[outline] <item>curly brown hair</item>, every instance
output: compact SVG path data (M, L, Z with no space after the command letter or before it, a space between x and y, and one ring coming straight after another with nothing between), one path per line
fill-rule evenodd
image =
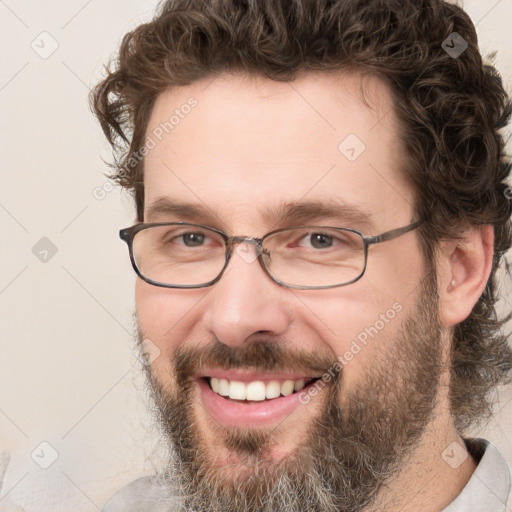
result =
M113 178L134 195L139 220L143 221L144 201L144 160L136 157L144 146L148 120L157 96L171 86L187 85L204 77L226 72L256 73L277 81L291 81L299 72L350 69L379 77L391 86L401 130L400 135L406 150L402 167L417 191L416 213L427 220L419 231L426 260L434 263L437 244L442 239L455 238L469 225L494 225L495 251L492 273L485 290L469 317L454 328L450 395L453 417L460 432L491 412L490 392L497 384L508 381L512 364L512 352L502 331L505 319L499 319L495 309L497 299L496 272L503 255L511 245L510 215L511 209L505 182L512 166L500 131L508 122L512 111L511 102L494 67L483 63L477 44L476 30L468 15L458 6L438 0L169 0L161 4L156 18L125 35L118 55L107 70L107 76L91 93L91 104L114 151ZM442 46L456 32L469 46L459 57L450 54Z

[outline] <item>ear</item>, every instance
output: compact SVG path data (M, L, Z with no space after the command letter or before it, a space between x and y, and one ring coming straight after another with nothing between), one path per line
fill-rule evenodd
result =
M438 275L440 318L442 326L449 327L459 323L468 317L484 290L491 272L493 259L494 230L492 226L487 225L469 228L460 239L442 242L438 256Z

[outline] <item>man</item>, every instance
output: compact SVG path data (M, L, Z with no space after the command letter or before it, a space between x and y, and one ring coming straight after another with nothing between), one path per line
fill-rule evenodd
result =
M156 19L125 36L116 63L93 93L93 107L116 154L115 179L134 194L137 212L136 226L121 231L138 277L136 287L138 341L147 358L147 376L169 448L169 464L160 475L133 483L111 500L105 510L282 511L504 511L510 487L509 471L498 450L484 440L467 438L467 429L489 412L488 393L510 377L512 354L495 313L497 266L511 243L510 208L505 181L511 169L499 131L510 119L511 103L494 68L481 62L474 26L461 8L439 0L362 1L250 0L175 0L164 3Z

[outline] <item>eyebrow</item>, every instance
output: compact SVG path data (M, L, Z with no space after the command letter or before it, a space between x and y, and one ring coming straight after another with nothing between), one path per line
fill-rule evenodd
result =
M165 219L169 217L175 217L188 221L199 221L203 219L210 219L213 217L217 217L216 213L202 204L193 204L172 200L166 197L163 197L156 200L146 209L145 216L146 222L153 222L161 218Z
M281 226L302 225L321 222L335 222L341 227L350 227L369 228L373 226L371 215L358 207L335 199L321 200L311 200L295 202L287 202L274 207L267 207L264 213L264 217L267 223L272 223Z
M272 229L324 222L334 223L341 227L352 227L362 229L368 229L373 228L372 215L356 206L339 200L330 198L326 200L309 200L293 202L286 202L273 206L267 206L262 212L264 223ZM221 223L220 218L217 212L203 204L196 204L181 202L167 197L163 197L156 200L146 209L145 216L146 222L164 222L177 220L187 222L196 222L209 225Z

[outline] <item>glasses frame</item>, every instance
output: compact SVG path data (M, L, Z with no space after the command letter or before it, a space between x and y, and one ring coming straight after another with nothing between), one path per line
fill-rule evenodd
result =
M119 236L128 246L131 263L138 277L149 284L160 287L183 289L197 289L211 286L220 280L226 269L233 253L233 246L238 243L248 243L262 249L258 251L257 260L264 271L275 283L286 288L307 290L314 289L329 289L349 285L361 279L366 271L368 258L368 250L369 246L394 239L418 228L425 220L421 219L408 225L390 230L375 236L366 236L356 229L343 227L314 225L307 225L282 228L271 231L260 238L243 236L229 236L219 229L204 225L185 222L139 223L119 231ZM269 257L268 251L263 250L263 241L274 234L298 228L311 228L349 231L360 236L364 245L364 264L359 276L347 282L339 284L315 286L289 285L280 280L267 269L262 257L265 253ZM137 267L133 253L133 242L135 235L141 231L154 227L173 226L189 226L203 228L214 232L221 236L224 240L226 248L224 266L216 277L211 281L197 285L172 285L153 280L143 275Z

